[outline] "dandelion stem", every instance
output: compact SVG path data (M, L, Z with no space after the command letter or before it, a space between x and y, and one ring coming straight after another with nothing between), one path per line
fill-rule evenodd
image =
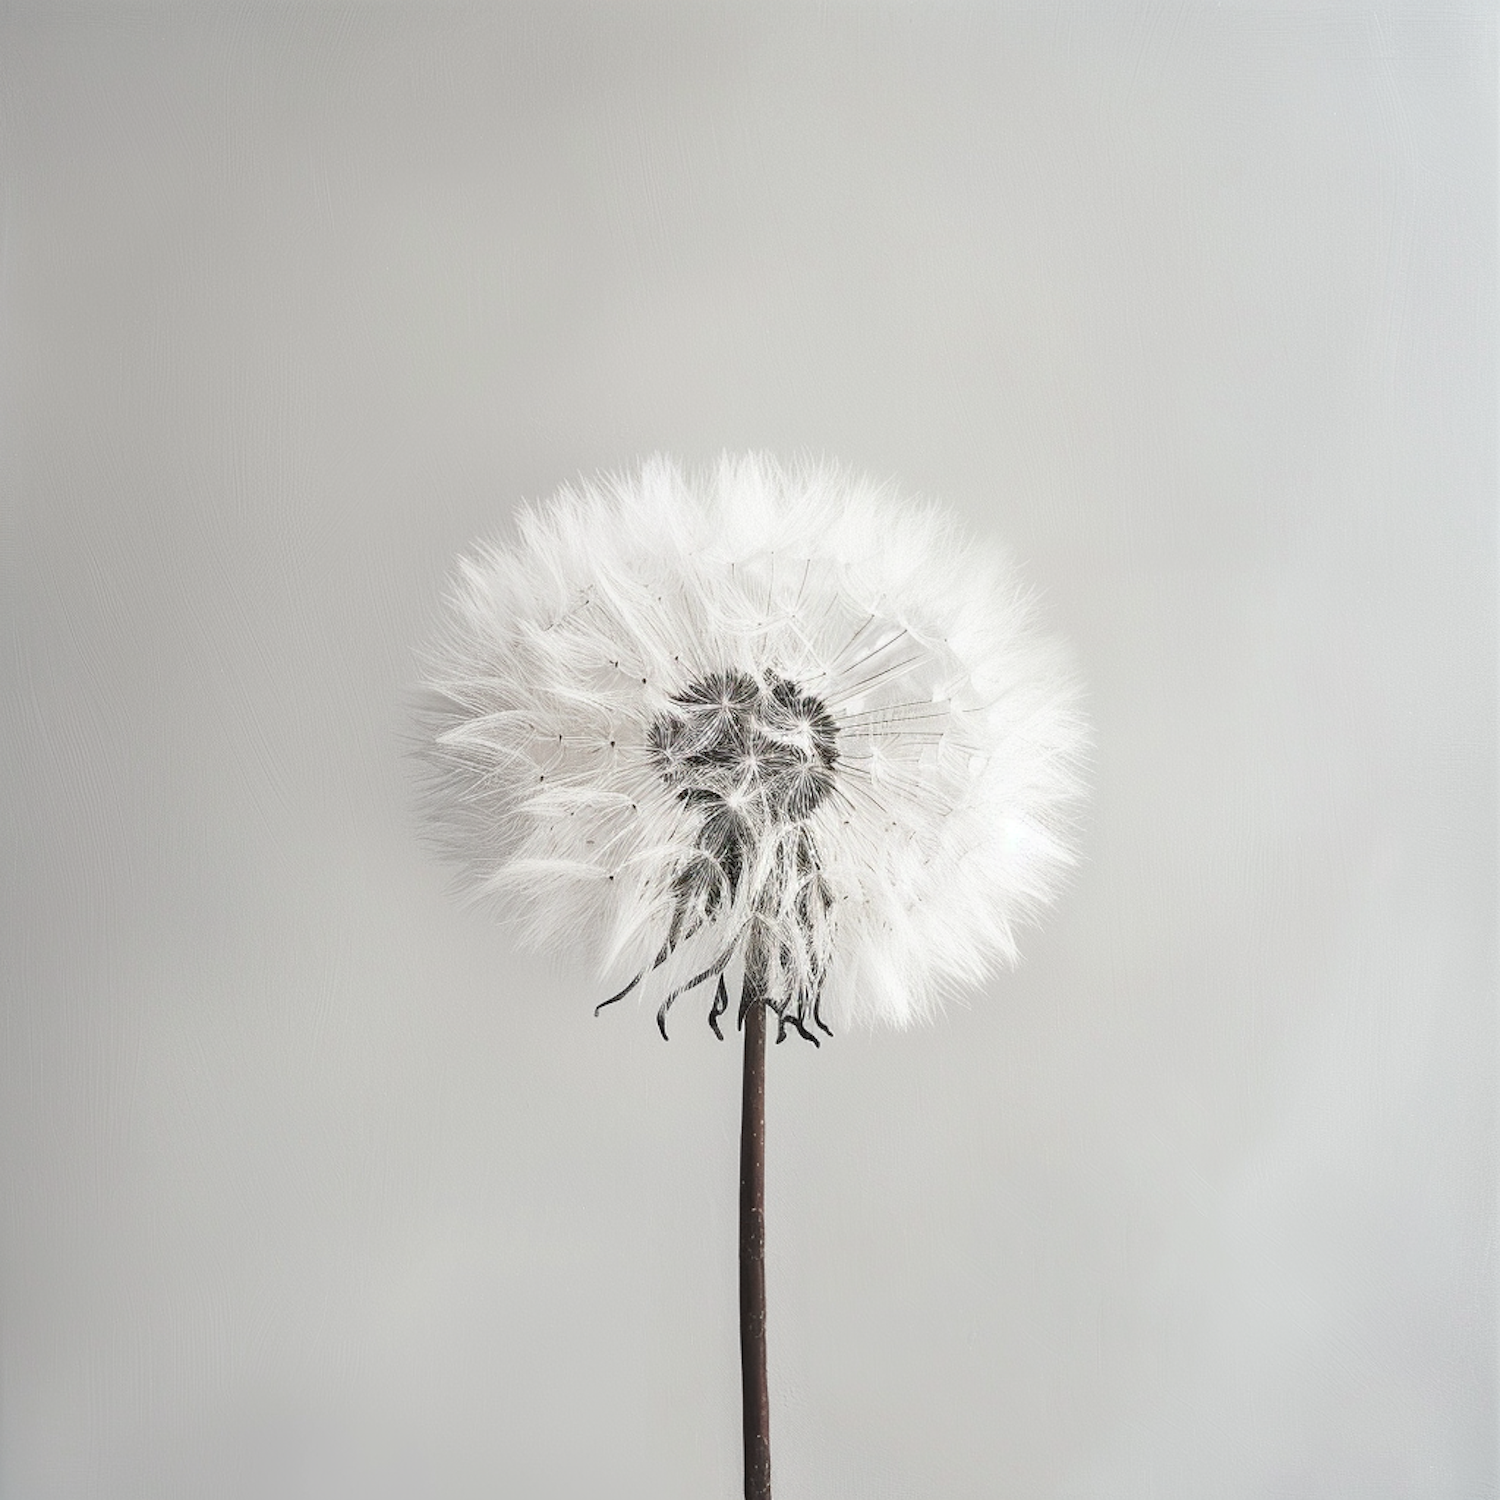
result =
M740 1331L742 1375L745 1500L770 1500L769 1402L767 1368L764 1197L766 1019L765 995L757 985L745 1014L740 1159L739 1262ZM748 973L744 982L749 988L754 982Z

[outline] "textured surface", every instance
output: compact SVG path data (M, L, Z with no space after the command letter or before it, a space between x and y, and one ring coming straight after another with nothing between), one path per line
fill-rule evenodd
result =
M0 987L4 1346L0 1492L26 1498L734 1496L739 1469L734 1272L738 1050L686 1025L664 1046L645 1014L592 1014L588 977L519 959L502 931L456 909L416 840L399 740L422 639L454 554L571 475L655 452L823 451L937 496L1016 546L1090 683L1098 768L1081 874L1016 975L930 1030L773 1051L768 1082L768 1271L777 1499L1468 1497L1495 1494L1492 1089L1495 958L1494 34L1488 6L1122 5L1021 12L658 10L91 12L58 4L0 12L0 637L4 916Z

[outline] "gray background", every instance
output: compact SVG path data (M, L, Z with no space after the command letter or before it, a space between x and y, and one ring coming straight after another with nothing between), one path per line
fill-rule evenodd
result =
M518 957L505 933L458 909L415 835L402 738L415 662L455 552L570 476L665 449L697 461L728 447L828 453L947 501L1014 547L1081 656L1099 742L1083 869L1023 968L925 1032L780 1048L771 1071L769 1216L777 1497L1471 1497L1496 1494L1492 1113L1495 949L1495 24L1489 6L1055 5L1041 8L543 9L0 10L3 807L3 1493L8 1497L732 1497L739 1482L733 1243L738 1056L685 1018L664 1047L644 1010L591 1015L591 977Z

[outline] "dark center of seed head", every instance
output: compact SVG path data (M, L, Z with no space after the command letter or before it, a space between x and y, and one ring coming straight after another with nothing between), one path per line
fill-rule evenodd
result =
M660 775L682 800L712 815L726 814L743 827L762 819L785 824L807 818L830 791L837 758L835 722L822 701L772 673L759 681L742 672L718 672L695 682L671 700L674 707L656 718L649 732L650 751Z

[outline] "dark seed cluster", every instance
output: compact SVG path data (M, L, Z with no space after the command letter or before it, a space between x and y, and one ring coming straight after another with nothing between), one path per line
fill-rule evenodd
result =
M837 757L835 722L820 700L774 674L762 683L739 671L711 674L673 698L674 709L656 719L648 733L651 752L663 780L687 803L706 808L728 808L750 821L793 822L807 817L830 791Z
M777 870L770 889L789 892L792 911L810 942L813 923L830 905L810 830L798 828L834 788L837 725L821 700L773 673L759 679L739 671L710 673L683 690L649 728L648 743L653 763L666 785L701 816L694 858L675 876L672 925L653 969L737 896L745 868L761 839L775 840ZM779 1013L779 1041L788 1025L812 1041L809 1021L826 1032L817 1008L822 975L796 994L773 998L766 992L773 958L752 925L745 953L745 981L739 1018L758 996ZM738 944L731 943L719 960L666 997L657 1018L664 1037L666 1012L677 996L713 977L719 981L709 1021L716 1034L729 1000L723 975ZM629 993L645 975L641 974L605 1006Z

